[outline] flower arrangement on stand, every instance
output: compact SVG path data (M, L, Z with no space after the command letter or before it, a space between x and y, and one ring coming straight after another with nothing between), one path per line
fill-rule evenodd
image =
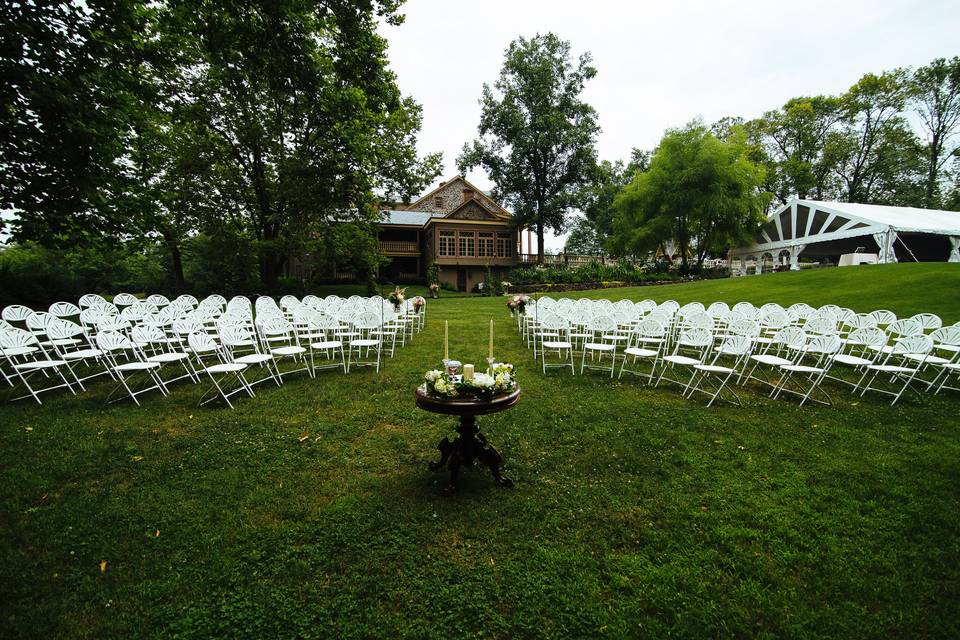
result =
M431 297L435 299L439 297L440 286L439 283L434 282L429 285L429 289L430 291Z
M468 379L458 375L450 375L447 371L435 370L427 371L424 376L424 389L432 395L443 398L468 397L483 399L489 399L497 395L512 392L517 389L517 383L513 373L513 365L508 363L494 363L488 373L477 373Z
M396 312L400 312L400 307L405 300L405 296L406 288L401 289L399 286L396 286L393 291L390 292L387 299L392 303Z
M526 305L529 301L529 297L525 294L519 294L512 297L513 306L521 315L525 313ZM509 307L509 301L508 304Z
M417 296L412 299L412 305L415 312L419 312L426 304L426 300L421 296Z
M503 294L505 295L509 294L509 289L512 285L512 283L508 281L502 281L501 284L501 289Z

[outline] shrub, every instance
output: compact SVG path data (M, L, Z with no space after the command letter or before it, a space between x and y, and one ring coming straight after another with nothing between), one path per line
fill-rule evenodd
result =
M606 265L596 261L574 267L559 265L527 266L518 268L509 273L506 279L514 285L578 284L611 282L621 282L627 284L638 284L678 280L685 276L667 262L659 261L641 267L622 259L615 264ZM690 272L698 277L710 278L727 276L726 270L703 270Z
M113 294L119 291L140 292L168 291L167 271L161 247L154 245L141 246L117 244L89 245L61 251L31 243L23 243L0 249L0 306L23 304L36 308L43 308L56 301L62 300L75 301L85 293Z
M426 275L427 285L441 282L440 281L440 271L439 266L434 260L428 267L426 271Z

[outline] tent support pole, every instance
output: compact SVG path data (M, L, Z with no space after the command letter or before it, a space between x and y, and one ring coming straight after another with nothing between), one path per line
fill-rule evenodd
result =
M896 240L900 242L902 246L906 249L915 262L919 262L915 255L909 247L903 240L901 236L898 235Z

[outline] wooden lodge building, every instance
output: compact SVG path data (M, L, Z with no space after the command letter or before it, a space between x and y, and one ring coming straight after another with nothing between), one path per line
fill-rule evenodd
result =
M381 254L392 260L381 269L381 276L396 282L425 277L428 266L435 261L440 269L440 280L462 291L469 291L484 280L487 267L502 275L520 262L520 232L512 226L510 213L461 176L456 176L408 205L394 204L382 209L378 235Z

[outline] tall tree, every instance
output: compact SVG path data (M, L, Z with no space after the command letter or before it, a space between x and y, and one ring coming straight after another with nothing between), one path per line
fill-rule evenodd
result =
M568 213L584 203L584 187L591 183L596 163L594 145L598 129L595 110L580 98L586 82L597 74L589 54L583 54L575 61L571 58L571 44L550 33L528 39L520 37L508 46L500 76L492 88L485 83L480 102L482 109L478 140L464 146L457 163L461 172L482 165L495 185L494 196L513 209L515 223L519 226L533 226L538 237L538 262L543 263L545 233L549 228L559 233L563 231Z
M603 253L603 239L598 235L595 227L586 217L576 216L572 221L570 225L570 232L564 246L564 252L569 254L590 255L598 255Z
M916 70L910 81L909 103L922 124L926 140L924 192L925 206L936 209L940 204L941 178L945 167L956 148L953 141L960 128L960 56L949 60L942 58L935 59L927 65Z
M831 193L829 182L834 173L836 161L831 135L841 116L839 99L817 95L811 98L795 98L788 101L782 108L765 113L757 124L765 142L765 150L776 165L781 184L775 193L782 203L792 195L820 200Z
M883 157L877 152L887 141L888 134L903 124L901 116L906 97L907 79L905 70L899 69L879 75L866 74L841 97L844 127L842 160L838 163L837 172L844 184L846 201L872 203L871 185L877 182L876 172L883 167Z
M196 133L204 144L212 143L220 182L220 210L228 216L234 206L258 244L261 278L268 287L275 284L291 253L298 253L313 234L335 221L365 224L376 216L374 191L386 198L407 198L423 189L439 172L439 154L418 158L414 144L421 124L421 108L410 98L402 96L387 64L385 39L377 33L378 18L394 24L401 22L396 0L359 3L344 0L171 1L164 25L165 33L182 47L183 59L174 91L173 121L202 128L183 128Z
M728 246L745 240L761 223L769 195L759 190L763 180L763 169L750 159L750 145L742 128L736 127L727 140L720 140L699 121L680 129L668 131L651 158L649 170L638 174L616 201L618 212L615 222L615 244L625 253L640 254L652 250L665 241L676 240L684 269L688 269L688 255L695 252L698 268L710 252L725 250Z
M630 161L625 164L620 160L613 162L605 160L596 165L595 174L590 184L586 186L584 193L583 214L583 223L591 227L592 235L602 249L612 235L615 212L614 202L617 196L624 187L630 183L638 172L646 170L649 166L650 152L634 148L631 152ZM585 227L580 233L586 233Z
M14 238L61 246L100 238L107 233L118 234L125 220L117 197L124 170L122 160L148 84L138 72L144 65L162 65L155 40L147 36L155 10L140 0L70 0L57 2L20 2L4 4L3 37L0 41L0 105L0 204L17 212L12 225Z

